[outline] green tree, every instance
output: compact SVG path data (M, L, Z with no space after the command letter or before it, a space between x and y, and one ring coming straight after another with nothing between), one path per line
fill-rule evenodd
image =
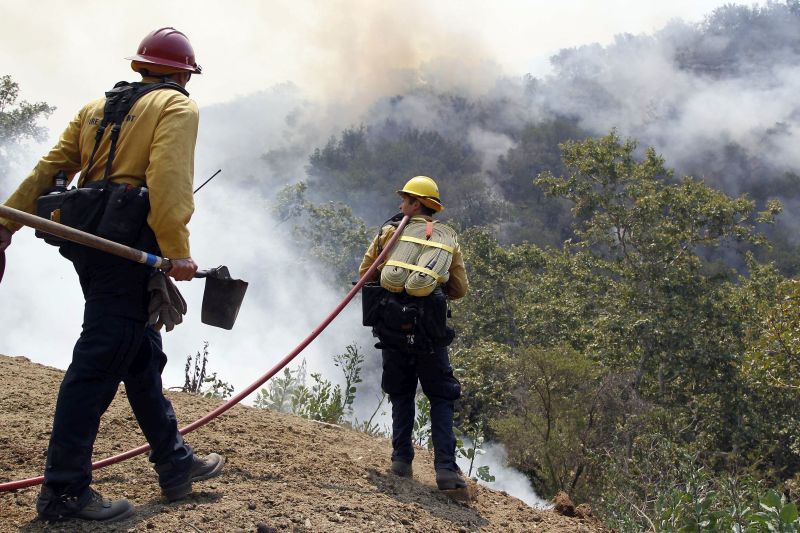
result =
M560 252L550 253L536 285L527 290L521 306L533 311L520 328L532 342L548 344L547 338L566 342L590 358L612 375L628 377L619 392L632 398L617 417L614 410L603 409L607 419L618 421L617 432L580 449L599 457L614 457L615 467L594 471L601 478L620 474L642 494L648 490L645 474L634 465L663 456L646 451L658 438L700 453L713 469L734 466L743 444L753 451L753 434L745 415L758 411L742 367L754 307L743 300L739 274L718 258L729 250L723 246L743 241L757 246L766 242L755 226L772 221L781 208L773 202L761 214L747 197L732 198L688 176L676 181L652 148L637 158L635 141L622 141L613 133L605 137L563 144L566 175L559 178L544 172L536 181L548 194L563 197L574 203L575 239ZM593 479L591 486L603 486L602 479ZM781 432L774 426L772 437L778 438ZM750 270L758 269L752 260Z
M463 140L447 138L437 132L399 126L393 122L377 126L363 126L345 129L338 138L333 136L323 148L316 149L309 159L308 176L312 202L339 201L347 202L359 218L377 223L397 212L398 199L393 193L412 176L423 174L433 177L440 185L448 211L448 215L463 225L483 224L494 217L495 206L488 188L479 177L480 165L478 154Z
M800 412L797 408L800 397L800 281L781 278L774 269L754 266L752 277L744 282L742 291L749 304L749 319L745 323L748 333L747 347L742 360L741 371L747 398L746 408L740 414L744 430L738 443L741 454L753 463L757 462L778 481L800 474Z
M372 238L363 221L354 216L351 209L346 204L330 202L320 205L313 203L306 198L307 185L303 182L283 188L279 193L272 211L281 223L292 222L292 230L297 239L297 248L303 258L313 260L325 267L319 270L330 274L332 283L340 287L347 286L352 279L356 278L361 259Z
M510 408L505 415L494 420L493 425L498 437L505 443L511 462L532 476L537 493L550 496L562 490L574 495L589 462L587 454L600 444L598 437L603 434L599 429L609 411L603 401L604 384L601 379L602 369L588 358L568 346L546 349L527 347L519 351L514 370L515 381Z
M490 435L506 445L511 463L527 474L544 497L564 488L579 498L591 498L601 511L652 515L658 493L689 470L665 474L681 454L690 454L712 471L752 466L776 482L795 473L792 451L795 415L788 406L795 390L784 387L787 395L775 395L775 387L790 384L773 380L769 387L757 387L751 376L788 375L794 367L792 347L793 315L777 303L775 290L782 276L752 259L730 261L730 255L742 249L737 243L759 246L766 242L755 228L773 220L781 208L773 202L761 214L747 197L732 198L688 176L677 180L652 149L639 152L634 141L622 141L613 133L605 137L563 144L565 175L541 174L536 182L547 193L573 204L574 234L560 249L542 249L526 243L503 247L489 230L471 229L461 234L472 285L472 296L454 308L454 319L460 333L452 355L465 391L459 410L470 423L489 419ZM770 337L764 317L775 327ZM789 452L778 456L777 446ZM767 397L779 399L767 406Z
M462 245L465 261L469 269L470 281L470 295L457 305L456 322L459 330L458 343L469 345L479 341L496 342L514 347L522 335L519 328L518 303L524 287L530 279L532 273L544 264L544 255L539 248L527 244L505 247L500 245L490 229L477 227L466 230L459 239Z
M44 102L30 103L24 100L19 100L19 86L9 75L0 76L0 172L6 173L10 162L20 146L27 141L43 141L47 129L39 125L39 121L50 116L55 109Z
M766 213L755 213L753 203L745 197L733 199L689 177L673 183L671 173L652 149L647 149L642 161L635 158L636 142L629 140L622 143L614 132L603 138L567 143L563 146L568 175L560 178L544 172L536 181L551 195L565 197L574 203L573 212L578 222L576 228L577 245L602 258L622 304L614 314L625 338L615 335L598 337L605 355L624 367L635 365L634 389L639 392L647 387L649 396L661 402L680 404L686 400L686 392L698 388L710 393L727 394L735 369L735 353L741 352L741 335L735 331L734 310L725 308L719 293L732 274L710 276L702 269L706 263L700 253L702 247L706 254L728 241L747 241L761 245L765 241L754 229L756 222L770 222L781 206L772 204Z
M502 192L502 197L509 205L503 214L507 217L503 222L503 232L509 236L505 240L516 243L525 240L541 245L557 246L570 236L571 217L567 202L560 198L545 197L543 189L531 183L531 178L547 170L557 176L565 171L559 146L563 141L584 139L588 135L576 125L576 120L560 119L527 124L520 133L518 141L505 155L499 158L496 180Z

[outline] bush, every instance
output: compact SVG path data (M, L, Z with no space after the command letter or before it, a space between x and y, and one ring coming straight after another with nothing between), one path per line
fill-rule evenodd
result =
M297 369L284 368L282 376L271 378L266 388L261 388L253 404L260 408L267 408L292 413L305 418L335 424L342 424L346 422L345 417L351 414L357 391L357 384L361 382L361 368L365 357L355 345L348 345L344 353L334 356L335 365L343 371L345 382L344 387L338 384L335 385L318 373L309 374L313 383L309 387L306 383L306 364L305 359ZM366 428L378 431L371 426L371 418Z
M190 354L187 357L185 368L185 382L180 391L204 396L225 399L231 397L234 391L234 387L230 384L219 379L216 372L208 375L206 370L209 354L208 349L209 343L204 340L202 354L198 351L194 357Z

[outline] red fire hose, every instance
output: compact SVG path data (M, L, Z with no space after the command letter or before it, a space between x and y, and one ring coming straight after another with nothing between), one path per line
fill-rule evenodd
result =
M204 425L225 412L245 398L272 377L290 362L301 352L324 330L352 299L368 279L370 279L379 265L394 245L410 218L406 215L400 223L397 229L375 261L339 304L293 351L288 354L267 372L244 390L201 418L180 429L180 434L186 434ZM150 445L143 445L123 453L92 463L92 469L94 470L117 463L141 454L150 450ZM43 483L43 476L5 483L0 483L0 492L29 487Z

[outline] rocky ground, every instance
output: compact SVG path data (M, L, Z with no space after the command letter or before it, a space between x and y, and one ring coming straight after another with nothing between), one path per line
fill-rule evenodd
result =
M468 504L455 501L435 489L431 454L426 450L418 450L413 479L399 478L388 472L390 441L272 411L236 406L219 418L186 437L199 453L220 452L228 458L221 477L195 484L195 492L183 502L168 504L160 498L156 478L145 455L94 472L94 487L107 497L126 497L137 507L135 516L119 523L102 525L73 520L53 525L36 520L34 505L38 487L0 493L0 531L44 531L309 532L606 532L586 508L577 510L581 518L564 516L553 510L534 509L508 494L473 485L475 500ZM0 356L0 483L41 475L55 400L63 371L33 363L25 358ZM145 443L121 389L104 417L95 447L95 459L113 455ZM182 393L168 393L183 426L219 405L219 401Z

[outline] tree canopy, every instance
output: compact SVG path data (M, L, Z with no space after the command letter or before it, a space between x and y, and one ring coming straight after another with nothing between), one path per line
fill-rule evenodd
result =
M0 78L0 171L7 172L10 161L15 157L16 150L26 141L42 141L46 133L46 129L38 123L48 116L56 109L43 102L31 103L24 100L19 100L19 86L9 75L5 75Z

